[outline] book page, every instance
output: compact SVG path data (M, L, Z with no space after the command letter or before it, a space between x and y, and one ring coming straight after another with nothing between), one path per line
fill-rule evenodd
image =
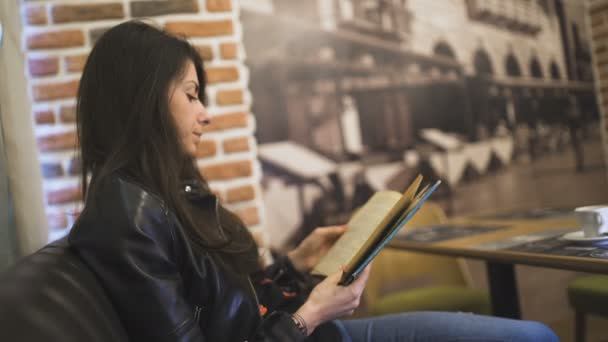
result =
M339 271L341 266L346 265L357 253L384 218L392 207L397 203L402 196L400 193L392 191L383 191L375 193L368 202L358 210L348 223L348 228L344 234L338 239L334 245L312 271L313 274L318 274L327 276Z
M353 276L357 276L358 272L370 262L378 253L410 219L417 212L421 205L425 202L441 183L441 181L437 181L431 186L428 185L416 195L407 209L403 213L391 226L384 230L385 235L381 237L375 246L369 250L365 249L368 254L361 258L362 261L353 272Z
M380 240L387 234L387 230L394 226L395 220L409 207L415 196L422 181L423 177L419 174L405 192L387 213L385 213L384 217L378 225L373 229L371 234L366 240L353 257L348 262L345 267L345 272L348 276L353 273L364 259Z

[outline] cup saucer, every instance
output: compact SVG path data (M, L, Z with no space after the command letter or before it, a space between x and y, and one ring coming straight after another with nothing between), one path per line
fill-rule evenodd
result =
M582 244L593 244L608 243L608 236L590 237L585 237L583 231L575 231L564 234L562 237L562 239Z

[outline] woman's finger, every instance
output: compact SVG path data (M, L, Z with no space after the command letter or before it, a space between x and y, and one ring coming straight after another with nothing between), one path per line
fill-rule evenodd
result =
M339 226L331 226L323 228L319 230L320 233L327 237L334 237L336 238L340 236L346 231L347 227L346 225L343 225Z
M351 285L351 286L355 286L358 291L362 292L365 287L366 284L370 274L371 267L371 263L366 266L366 267L357 277L355 280Z
M334 285L337 285L341 279L343 271L339 271L331 275L326 278L327 281Z

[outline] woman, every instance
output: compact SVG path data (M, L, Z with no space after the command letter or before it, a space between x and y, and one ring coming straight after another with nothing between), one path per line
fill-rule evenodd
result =
M115 307L130 338L134 341L299 341L307 339L311 341L413 341L470 338L480 340L555 341L555 334L538 323L513 321L462 314L426 313L397 315L368 320L340 321L335 320L349 314L357 307L369 273L369 268L349 287L338 286L339 272L314 286L306 274L343 231L344 227L319 228L297 248L268 268L261 269L255 241L240 220L221 205L197 170L194 160L198 142L210 118L203 103L206 82L201 59L190 44L142 22L132 21L113 27L99 39L87 60L80 84L77 108L77 122L82 162L82 180L85 205L69 236L69 242L89 267L95 272Z

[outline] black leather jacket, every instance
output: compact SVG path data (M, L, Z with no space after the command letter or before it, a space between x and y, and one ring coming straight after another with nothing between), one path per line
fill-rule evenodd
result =
M298 330L288 312L294 312L304 299L299 287L285 288L297 283L298 275L285 257L263 273L250 277L237 275L219 266L209 254L198 258L190 247L180 224L172 212L167 209L161 200L137 184L115 174L106 178L94 197L89 196L84 210L69 234L69 242L99 279L114 305L129 336L132 341L177 341L181 342L202 341L300 341L304 340L339 341L339 334L331 323L323 325L308 339ZM199 191L193 184L188 187L188 197L200 203L201 209L209 211L210 219L214 219L215 196Z

